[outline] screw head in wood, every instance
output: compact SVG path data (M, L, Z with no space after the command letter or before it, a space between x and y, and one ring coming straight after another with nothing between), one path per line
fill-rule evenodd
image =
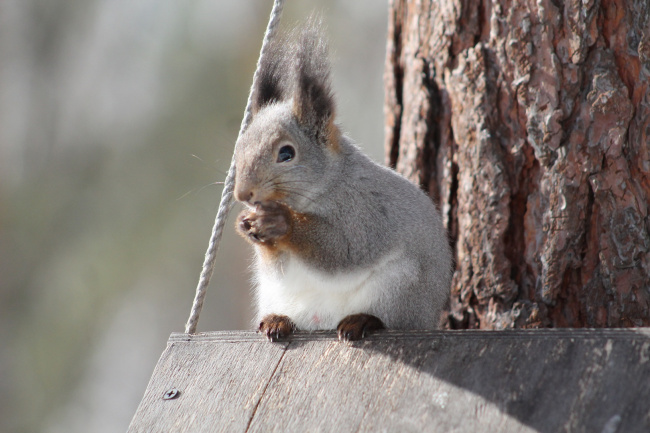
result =
M180 392L178 389L174 388L170 388L170 389L166 391L163 395L163 400L171 400L179 397L180 396Z

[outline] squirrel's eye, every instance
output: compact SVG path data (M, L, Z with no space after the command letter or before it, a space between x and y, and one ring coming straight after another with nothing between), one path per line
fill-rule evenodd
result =
M285 145L280 148L278 153L277 162L287 162L292 160L295 156L295 150L293 146L289 145Z

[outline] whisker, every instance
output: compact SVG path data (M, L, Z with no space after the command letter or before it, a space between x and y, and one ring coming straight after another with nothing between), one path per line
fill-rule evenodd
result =
M276 185L281 185L297 183L305 183L310 184L314 183L308 180L289 180L287 181L277 182L273 184Z
M298 191L308 193L311 191L309 189L297 187L288 186L284 186L276 189L283 189L289 191ZM277 183L276 186L278 185Z
M305 168L305 166L300 165L296 165L298 166L290 167L277 174L273 177L265 181L264 184L266 184L273 181L279 177L287 173L299 168Z
M305 168L305 166L300 165L296 165L298 166L291 167L287 169L264 181L264 182L259 186L264 187L271 184L277 179L281 176L292 171L296 169ZM296 182L300 182L297 180L293 181ZM308 181L304 181L302 182L306 182Z
M176 199L176 201L179 201L183 199L187 196L193 193L195 191L193 190L189 190Z
M189 154L189 158L190 157L196 160L201 163L202 167L203 166L209 167L212 171L216 171L216 173L225 177L228 174L217 166L217 162L208 163L210 162L208 162L203 158L195 154Z
M213 182L196 189L192 189L188 191L176 199L176 201L182 200L182 199L191 194L197 194L204 190L206 188L217 185L222 185L225 183L223 182Z
M285 188L278 188L278 191L296 195L302 197L307 200L314 204L318 203L310 197L295 190L290 188L289 189Z

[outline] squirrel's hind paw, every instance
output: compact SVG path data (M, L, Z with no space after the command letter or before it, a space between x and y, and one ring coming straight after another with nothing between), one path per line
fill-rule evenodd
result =
M295 329L295 325L289 317L283 315L269 314L262 319L257 330L265 335L271 341L277 341L285 338L292 334Z
M339 340L348 341L352 341L361 340L374 331L378 330L385 329L383 322L375 316L361 313L347 316L341 320L337 327L337 331Z

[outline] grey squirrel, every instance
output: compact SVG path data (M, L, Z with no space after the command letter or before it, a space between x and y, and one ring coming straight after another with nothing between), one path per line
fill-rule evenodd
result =
M449 296L452 262L450 247L438 210L426 194L399 174L370 160L335 124L335 106L330 84L327 51L318 22L313 19L307 26L273 42L264 58L253 93L252 120L237 144L235 153L236 169L235 198L246 207L237 218L236 229L254 246L256 290L259 330L271 340L286 338L295 330L337 330L340 340L357 340L378 329L432 329L438 327L440 313Z

